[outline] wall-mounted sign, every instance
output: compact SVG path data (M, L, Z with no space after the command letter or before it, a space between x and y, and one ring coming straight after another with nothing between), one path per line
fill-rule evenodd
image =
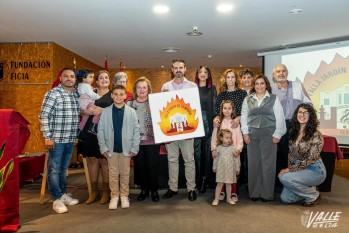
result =
M43 60L33 61L30 60L26 61L0 61L0 82L2 81L11 82L22 81L20 82L26 81L30 81L32 77L31 76L32 72L37 71L42 71L46 70L51 69L51 61L47 60Z

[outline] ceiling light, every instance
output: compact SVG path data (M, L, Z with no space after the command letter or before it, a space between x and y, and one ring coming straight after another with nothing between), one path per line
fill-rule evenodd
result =
M179 48L172 47L169 47L161 49L164 51L162 52L170 53L174 53L179 51Z
M302 9L296 8L292 9L288 12L291 14L300 14L302 11Z
M222 5L218 5L216 9L218 12L225 13L231 12L233 9L233 5L229 4L220 4Z
M169 12L169 7L165 5L156 5L158 6L154 6L153 11L156 13L163 14Z

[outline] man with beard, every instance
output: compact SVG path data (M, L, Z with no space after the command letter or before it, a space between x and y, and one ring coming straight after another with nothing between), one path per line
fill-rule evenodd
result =
M64 213L68 211L66 205L74 205L78 203L78 199L73 199L66 191L66 173L72 154L78 130L80 110L77 93L74 91L74 87L76 80L74 70L69 68L64 68L59 79L61 84L46 93L43 102L39 118L41 125L41 129L45 142L45 146L49 153L47 178L48 184L48 189L53 199L53 209L58 213Z
M287 132L281 138L278 144L278 148L276 170L277 176L281 170L288 167L289 137L289 133L290 123L294 113L299 104L303 103L312 104L311 100L302 83L294 81L288 81L288 69L283 63L274 67L273 72L273 78L275 79L275 83L272 87L272 93L276 95L279 99L283 108L283 110L286 122ZM277 177L276 178L275 187L282 187L282 185Z
M188 199L191 201L195 201L197 197L195 190L195 172L194 149L194 139L185 139L187 140L174 141L166 144L166 148L168 153L168 157L169 179L168 183L169 187L168 191L164 194L163 199L167 199L172 198L173 195L177 195L178 191L178 185L179 163L178 156L179 158L179 149L180 149L184 160L186 181L187 181ZM171 91L184 89L197 87L196 83L190 81L185 78L186 66L184 60L176 59L172 61L172 71L174 78L170 81L164 84L161 90L164 91Z

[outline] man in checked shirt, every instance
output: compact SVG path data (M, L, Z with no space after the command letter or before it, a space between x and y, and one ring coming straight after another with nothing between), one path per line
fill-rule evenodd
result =
M68 211L66 205L74 205L80 202L76 199L73 199L70 194L66 194L66 172L71 158L78 129L80 109L79 106L78 97L74 90L76 79L73 69L68 68L64 68L60 77L60 85L48 91L45 95L43 102L39 119L41 123L41 130L45 139L45 147L49 152L47 181L48 179L48 189L53 198L53 209L58 213L64 213Z

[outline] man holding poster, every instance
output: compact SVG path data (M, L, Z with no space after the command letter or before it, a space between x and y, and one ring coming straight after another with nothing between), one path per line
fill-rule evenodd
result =
M180 149L184 160L186 181L187 181L188 199L191 201L195 201L197 197L195 190L195 172L194 149L194 139L184 139L186 140L173 141L165 145L168 153L169 180L168 182L169 186L168 191L164 194L163 199L167 199L172 198L173 195L177 195L178 191L178 185L179 163L178 156L179 158L179 149ZM172 71L174 78L170 81L164 84L161 91L172 91L196 87L198 86L195 83L190 81L185 78L186 66L184 60L178 60L176 59L172 61Z

